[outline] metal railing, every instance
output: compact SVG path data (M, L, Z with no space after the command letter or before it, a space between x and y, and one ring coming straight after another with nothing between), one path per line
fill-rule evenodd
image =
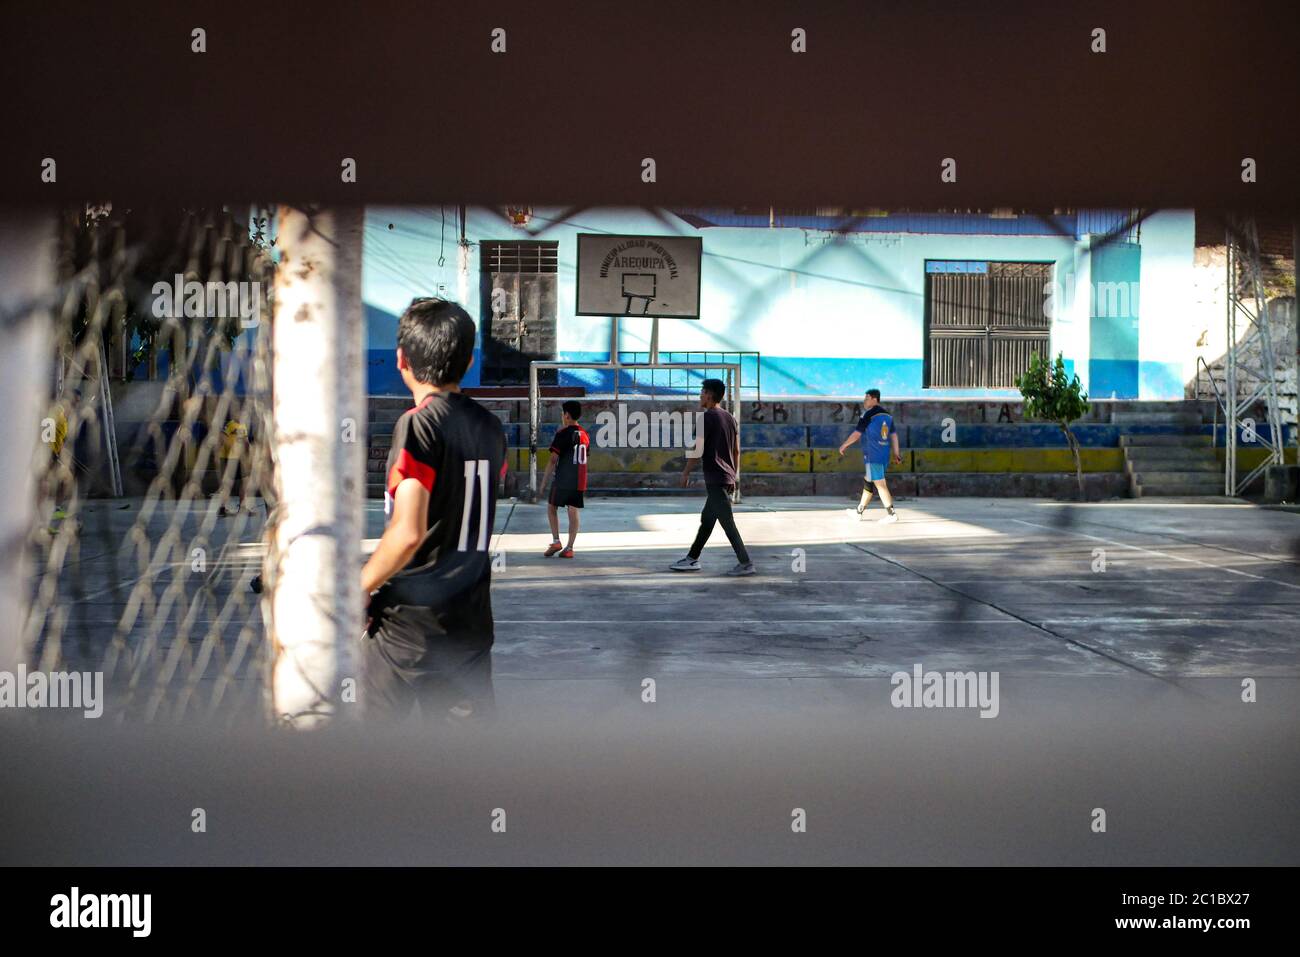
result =
M686 393L698 387L698 383L692 383L689 371L701 372L733 366L745 369L745 383L736 387L743 401L761 401L761 354L757 351L697 350L659 352L657 362L653 351L620 350L618 354L622 372L630 373L638 391L643 384L638 373L650 372L649 397L657 397L659 388L653 372L666 366L673 366L668 371L668 381L663 387L665 392L676 394ZM615 395L619 390L619 373L615 374ZM684 373L676 381L673 375L675 370Z
M1195 398L1199 400L1202 396L1200 386L1200 372L1203 367L1215 395L1216 401L1213 418L1212 435L1212 447L1217 449L1217 431L1218 415L1221 408L1227 416L1227 405L1223 396L1220 392L1212 370L1202 356L1198 356L1195 383ZM1225 491L1227 481L1225 463Z
M541 398L538 372L547 369L582 369L622 371L641 369L682 369L699 371L702 367L697 365L659 362L642 364L625 364L619 361L590 362L534 361L529 366L529 479L527 501L536 501L538 490L537 459ZM740 394L743 388L742 369L738 363L711 363L706 366L711 371L723 371L726 390L724 404L729 406L736 423L738 442L741 428ZM733 495L733 502L741 501L739 486Z

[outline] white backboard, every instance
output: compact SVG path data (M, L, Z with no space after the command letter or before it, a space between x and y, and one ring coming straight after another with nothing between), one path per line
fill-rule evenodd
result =
M575 314L599 316L641 316L699 319L702 240L697 237L642 235L577 234L577 301Z

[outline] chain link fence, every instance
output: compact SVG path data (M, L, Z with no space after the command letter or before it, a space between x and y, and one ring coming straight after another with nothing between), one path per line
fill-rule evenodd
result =
M52 347L48 401L32 466L37 494L27 542L30 612L21 629L21 658L31 670L102 675L105 716L128 720L261 720L270 654L263 624L262 571L277 515L271 429L271 301L275 267L267 213L221 209L150 211L90 207L60 216L57 243L57 281L48 310Z

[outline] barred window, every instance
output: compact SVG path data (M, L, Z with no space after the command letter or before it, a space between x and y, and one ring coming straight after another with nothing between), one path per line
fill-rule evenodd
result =
M924 383L927 388L1014 388L1016 378L1027 369L1031 353L1048 354L1050 321L1046 313L1046 286L1052 279L1052 263L1023 262L937 261L926 262L925 341Z

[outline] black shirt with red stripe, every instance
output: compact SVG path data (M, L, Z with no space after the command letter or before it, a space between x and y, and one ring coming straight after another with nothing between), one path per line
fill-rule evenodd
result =
M396 422L386 473L386 513L390 513L397 486L405 479L415 479L430 492L424 536L410 562L381 588L371 601L370 612L380 627L387 623L412 626L430 638L442 637L491 642L493 633L490 593L491 562L490 545L499 480L505 476L507 443L500 419L471 398L458 392L432 393Z
M577 424L559 429L550 447L550 452L557 462L555 484L556 489L568 491L574 490L583 492L587 491L587 454L590 444L589 434Z

